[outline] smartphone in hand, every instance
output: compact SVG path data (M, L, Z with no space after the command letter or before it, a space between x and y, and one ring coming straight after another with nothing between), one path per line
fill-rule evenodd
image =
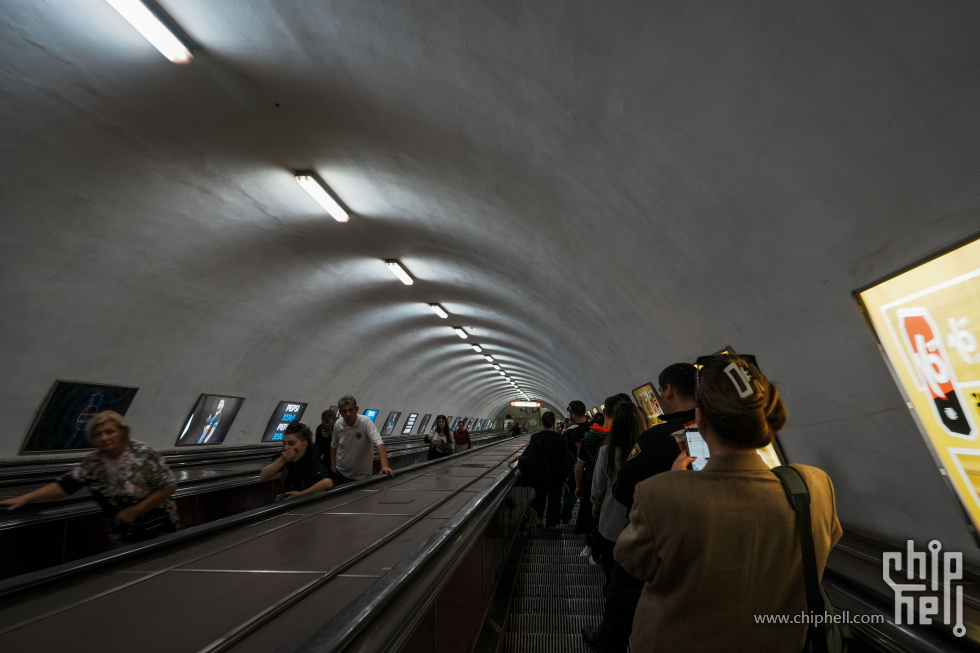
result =
M691 465L691 468L696 471L702 470L707 463L710 453L706 442L696 428L685 430L683 447L688 455L696 459Z

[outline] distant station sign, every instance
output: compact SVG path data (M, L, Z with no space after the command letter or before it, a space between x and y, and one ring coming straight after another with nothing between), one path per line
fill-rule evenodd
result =
M974 240L873 285L856 291L854 295L879 344L880 350L936 461L971 523L975 538L980 524L980 367L980 240Z
M513 407L536 407L538 408L542 406L542 402L532 401L511 401L510 404Z

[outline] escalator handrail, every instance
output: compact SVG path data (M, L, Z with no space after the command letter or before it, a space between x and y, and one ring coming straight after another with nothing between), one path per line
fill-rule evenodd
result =
M389 477L382 475L374 475L368 479L345 484L329 490L265 506L186 529L141 543L127 546L120 549L103 553L0 581L0 602L5 602L25 592L39 590L49 585L125 563L176 546L181 545L237 527L294 510L298 507L386 481ZM454 454L432 461L426 461L395 470L400 475L473 452L479 449L471 449L465 452ZM511 437L495 441L493 446L515 438Z
M476 500L462 507L439 528L418 545L382 577L384 582L377 582L339 612L298 649L298 653L312 653L324 651L341 651L357 639L406 588L428 586L420 576L434 557L462 532L477 512L492 516L520 477L520 471L514 466L507 474L500 475ZM409 636L413 630L403 621L388 619L372 628L371 635L375 641L388 641ZM432 580L447 582L450 574L440 567L427 569ZM462 546L454 549L457 554L465 553L468 547ZM426 607L417 605L412 608L416 610ZM379 650L375 645L371 650Z

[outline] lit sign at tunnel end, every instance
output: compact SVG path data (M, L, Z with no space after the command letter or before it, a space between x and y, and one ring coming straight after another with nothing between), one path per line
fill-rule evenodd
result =
M516 407L536 407L538 408L542 406L542 402L530 401L511 401L509 406Z
M928 444L971 522L975 536L980 525L980 390L980 253L980 240L974 240L906 271L854 293L880 345L882 353Z

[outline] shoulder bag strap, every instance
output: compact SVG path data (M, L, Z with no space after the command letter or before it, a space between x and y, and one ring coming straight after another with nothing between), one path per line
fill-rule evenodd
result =
M808 610L812 613L822 613L824 609L824 603L820 589L817 571L814 542L812 534L810 508L810 495L805 481L800 473L790 466L779 466L772 469L773 473L780 479L791 505L798 514L798 527L801 544L805 588Z

